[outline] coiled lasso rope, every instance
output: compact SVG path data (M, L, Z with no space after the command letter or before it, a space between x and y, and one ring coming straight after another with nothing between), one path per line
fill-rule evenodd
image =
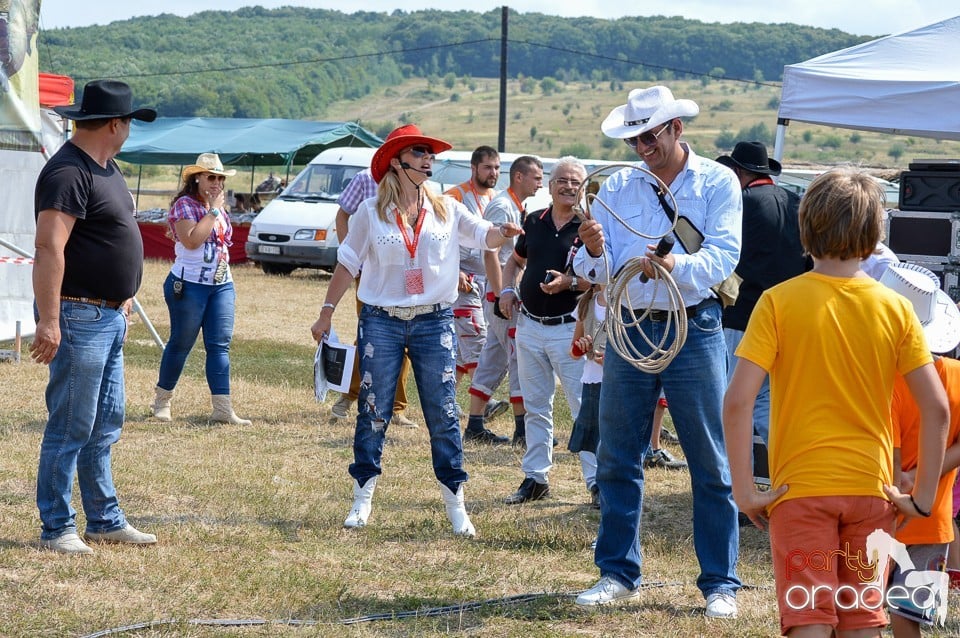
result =
M687 326L684 301L675 281L667 270L658 263L650 262L654 270L652 299L656 297L662 285L665 289L668 301L669 320L665 323L666 329L659 341L655 342L641 329L640 324L652 311L652 302L643 309L636 308L631 300L628 289L629 282L643 273L642 257L631 257L618 272L612 275L608 255L603 252L607 272L606 293L608 309L605 322L609 345L624 359L640 370L652 374L662 372L677 355L685 343L687 335ZM592 218L591 209L596 202L630 232L638 236L655 241L673 232L680 213L676 214L670 227L663 235L647 235L633 228L611 209L600 197L586 190L592 178L613 168L627 168L643 172L656 180L662 192L672 201L674 210L678 211L676 199L669 188L660 178L646 169L632 164L623 163L603 166L587 175L578 194L578 201L586 202L583 208L575 207L576 215L582 220ZM645 355L629 338L629 329L636 329L651 351Z

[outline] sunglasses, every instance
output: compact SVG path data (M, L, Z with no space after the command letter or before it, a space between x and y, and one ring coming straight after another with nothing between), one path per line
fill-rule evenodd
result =
M670 127L672 120L664 124L657 133L654 133L647 131L637 136L624 139L625 143L632 148L636 149L638 146L638 142L643 144L645 146L652 146L656 144L660 135Z
M416 147L412 147L404 151L411 153L415 159L420 159L426 156L427 158L431 160L435 159L436 155L437 154L433 153L431 148L423 146L418 146Z
M209 181L221 182L225 182L225 176L219 175L208 174L203 177Z

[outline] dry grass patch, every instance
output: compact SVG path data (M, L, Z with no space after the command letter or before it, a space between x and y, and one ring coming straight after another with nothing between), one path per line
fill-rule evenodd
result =
M651 471L643 536L646 580L652 585L637 603L588 613L575 607L571 595L593 584L598 576L589 547L598 525L598 513L588 507L577 459L560 445L551 479L552 499L512 508L500 503L521 481L519 450L466 445L469 480L465 492L479 538L469 541L452 536L431 467L426 429L390 429L370 525L361 531L347 531L340 527L350 505L351 485L346 469L352 458L352 426L327 419L327 407L314 403L311 385L313 344L308 330L319 309L328 275L298 270L292 277L268 277L252 266L235 267L238 295L236 336L232 355L235 403L240 414L254 420L251 427L212 425L200 344L191 356L174 399L174 422L160 425L147 419L161 353L139 320L133 325L127 349L128 422L114 453L114 472L123 507L133 524L158 535L161 543L150 549L98 546L93 557L66 557L39 550L34 488L39 442L46 415L42 399L47 369L30 362L0 364L0 609L0 633L6 636L84 636L99 630L150 621L180 620L135 632L139 636L445 636L771 636L778 631L766 536L755 530L743 531L740 575L751 587L740 594L740 619L707 623L695 582L698 570L692 548L688 473ZM343 619L396 614L533 593L550 595L509 605L492 603L468 612L341 625ZM162 336L169 330L160 289L168 264L148 263L139 299ZM236 627L189 625L188 619L300 619L308 625L267 624ZM355 317L348 305L336 312L337 328L345 337L353 333ZM560 437L565 443L572 425L563 399L556 402ZM500 433L512 433L512 418L504 415L491 426ZM958 635L960 625L953 621L935 636ZM411 417L420 419L414 388Z

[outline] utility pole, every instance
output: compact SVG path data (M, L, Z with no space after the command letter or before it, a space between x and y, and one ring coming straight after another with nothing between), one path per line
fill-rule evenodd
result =
M499 121L498 152L505 153L506 115L507 85L507 64L508 46L507 42L508 26L508 18L509 10L507 6L503 6L501 16L501 43L500 66L500 88Z

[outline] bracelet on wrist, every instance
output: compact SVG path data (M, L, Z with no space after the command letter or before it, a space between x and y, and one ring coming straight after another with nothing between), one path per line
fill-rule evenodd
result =
M932 512L922 510L918 505L914 499L913 495L911 494L909 495L910 501L915 509L921 517L928 518L932 516Z
M328 302L324 302L321 308L321 312L324 309L328 308L332 310L332 311L335 310L336 306L335 304Z
M220 214L220 210L216 208L210 208L212 209L208 210L208 214L212 215L215 218L219 216Z
M507 288L503 288L500 292L501 297L506 294L509 293L514 293L515 295L515 291L513 287L505 287Z
M502 225L501 225L497 227L498 229L499 234L505 239L507 238L507 236L504 232L504 230Z

